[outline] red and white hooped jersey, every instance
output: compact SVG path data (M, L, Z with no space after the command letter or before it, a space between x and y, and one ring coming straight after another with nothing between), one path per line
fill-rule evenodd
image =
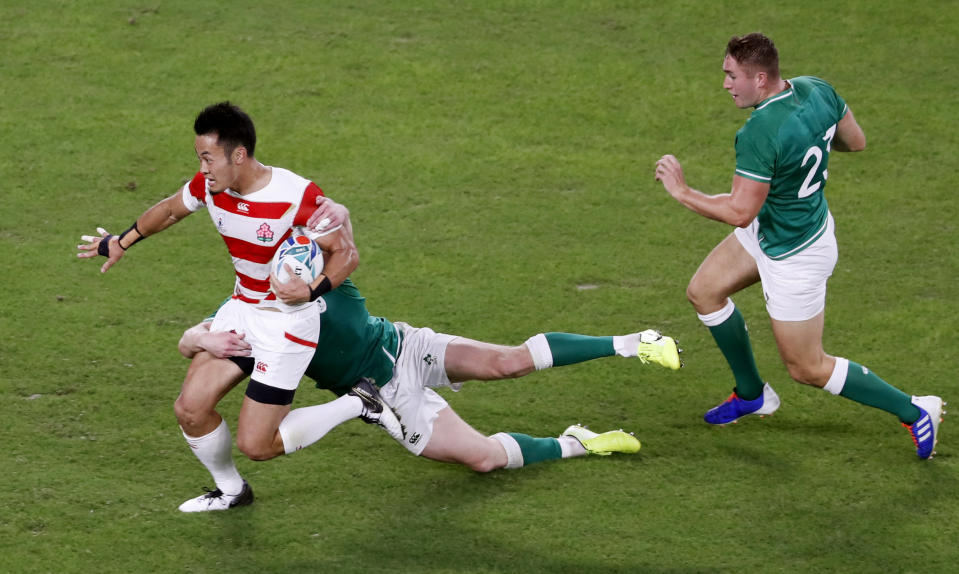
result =
M242 196L229 189L211 196L204 176L199 172L182 189L183 204L192 212L206 206L214 224L225 242L232 258L236 275L234 297L246 302L270 306L279 303L270 289L269 279L272 259L280 243L291 235L294 227L304 226L316 207L316 197L324 194L316 184L286 169L271 167L272 173L270 183L261 190Z

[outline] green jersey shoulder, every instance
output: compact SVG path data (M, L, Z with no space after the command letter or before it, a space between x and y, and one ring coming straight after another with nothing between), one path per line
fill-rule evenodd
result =
M803 76L788 80L788 89L759 103L745 124L736 134L736 175L770 184L769 193L757 217L760 247L772 259L782 259L801 251L825 232L828 208L824 193L828 171L828 160L837 125L847 110L845 102L827 82L815 77Z

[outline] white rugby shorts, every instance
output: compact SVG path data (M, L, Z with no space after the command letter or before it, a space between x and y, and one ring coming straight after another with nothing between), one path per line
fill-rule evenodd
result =
M394 408L406 430L406 438L402 445L415 455L420 455L430 440L433 430L433 423L441 410L448 406L447 401L432 389L451 385L445 370L445 356L447 345L457 337L436 332L428 328L417 328L397 321L394 325L402 335L401 347L392 379L379 390L385 402Z
M314 303L296 311L286 312L264 309L237 299L232 299L218 309L210 328L211 331L234 331L239 334L245 333L245 340L252 346L253 370L251 378L259 383L284 390L295 390L314 354L320 331L320 316Z
M761 250L758 239L758 221L754 220L748 228L736 228L734 233L741 244L757 263L768 313L773 319L781 321L803 321L813 318L825 309L826 285L838 260L838 250L832 213L827 216L826 230L815 242L796 254L781 260L772 260Z

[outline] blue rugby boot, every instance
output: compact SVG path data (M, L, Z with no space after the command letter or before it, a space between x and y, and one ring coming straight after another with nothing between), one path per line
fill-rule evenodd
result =
M911 402L920 410L920 415L916 422L910 424L902 423L909 431L917 450L918 457L923 460L931 458L935 453L934 449L938 440L938 429L944 413L943 408L945 404L939 396L913 396Z
M740 418L747 415L759 415L760 417L774 413L780 407L780 399L768 383L764 383L763 392L757 399L747 400L742 399L734 392L721 404L711 409L704 415L704 419L707 423L715 425L723 425L736 422Z

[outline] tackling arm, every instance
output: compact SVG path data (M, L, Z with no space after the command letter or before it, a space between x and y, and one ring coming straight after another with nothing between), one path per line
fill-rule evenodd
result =
M287 304L293 305L309 301L315 292L320 295L339 286L355 270L359 263L358 254L353 237L350 221L348 217L339 228L315 239L324 254L324 271L308 284L298 278L293 278L285 283L280 282L274 273L270 276L271 288L278 298Z
M217 358L225 358L233 356L251 356L251 345L245 341L245 334L240 334L224 331L210 331L211 321L205 321L192 327L184 332L178 344L178 350L185 358L192 358L202 350L210 353Z
M350 213L346 206L338 203L326 196L318 195L316 199L317 208L310 216L307 222L306 227L316 232L323 232L327 227L331 229L341 225L350 226L349 217Z
M355 244L349 219L336 231L318 238L316 242L324 252L325 262L323 272L310 286L314 288L319 286L322 281L322 277L326 276L329 280L332 288L336 288L355 270L359 263L358 254Z

